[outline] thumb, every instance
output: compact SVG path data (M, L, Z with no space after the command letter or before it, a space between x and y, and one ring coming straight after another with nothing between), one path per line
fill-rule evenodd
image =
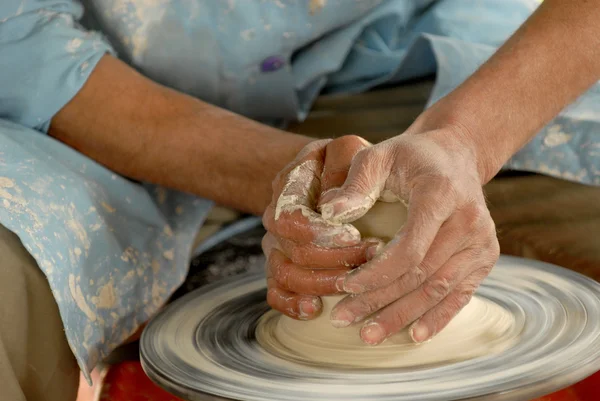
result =
M367 149L357 154L352 163L345 182L341 188L325 193L319 204L322 217L331 223L340 224L352 222L358 219L368 212L379 198L385 186L390 171L384 159L369 149Z

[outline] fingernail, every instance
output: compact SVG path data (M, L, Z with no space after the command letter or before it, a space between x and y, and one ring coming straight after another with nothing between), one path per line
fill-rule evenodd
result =
M350 203L350 199L345 196L340 197L336 197L329 201L321 205L321 214L324 219L332 223L342 223L342 219L343 220L351 216L348 216L353 213L355 208Z
M360 335L364 342L370 345L376 345L382 342L386 339L386 333L379 323L373 322L367 322L361 329Z
M335 199L336 193L339 189L339 187L334 187L321 194L321 198L320 198L318 207L321 211L322 209L322 205L329 203L331 200Z
M332 219L334 215L334 205L331 203L324 203L321 207L321 214L324 219L328 221L332 220Z
M320 308L320 300L317 298L305 298L300 301L299 306L300 314L300 318L307 318L315 314Z
M366 257L367 261L371 260L380 253L381 249L385 246L381 243L376 243L378 244L369 247L366 251Z
M412 339L415 343L422 343L428 340L429 336L429 328L424 324L419 321L410 326L409 332Z
M356 244L360 242L361 236L359 231L353 227L349 225L347 225L345 230L340 234L335 237L335 241L338 245L343 246L351 246Z
M336 279L335 286L337 291L340 292L344 292L344 284L346 277L346 275L342 275Z
M334 309L330 317L331 323L335 328L343 328L349 326L353 322L355 318L353 314L346 310L338 310L340 311Z

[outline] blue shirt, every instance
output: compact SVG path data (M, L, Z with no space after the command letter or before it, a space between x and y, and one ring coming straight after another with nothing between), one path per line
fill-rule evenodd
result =
M46 135L50 120L78 92L104 53L115 54L154 80L214 104L258 120L281 121L304 118L316 97L322 92L345 93L361 92L383 83L394 83L435 73L437 77L430 104L447 94L470 74L529 16L538 4L536 0L283 0L261 1L229 0L87 0L82 4L69 0L4 0L0 8L0 223L17 234L47 276L60 310L69 343L85 375L157 310L186 276L193 238L212 204L206 200L159 187L131 182ZM600 113L595 112L600 102L598 84L541 131L535 139L509 161L506 167L543 173L588 184L600 184Z

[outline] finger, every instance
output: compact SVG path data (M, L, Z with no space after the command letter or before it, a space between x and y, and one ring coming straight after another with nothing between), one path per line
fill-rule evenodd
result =
M340 292L336 287L336 281L338 277L346 272L349 268L327 269L308 269L295 264L277 249L273 249L270 254L268 260L269 277L273 278L277 283L277 287L293 293L307 295L332 295Z
M423 261L416 267L384 287L362 293L355 297L349 297L339 302L333 310L331 317L336 323L336 327L344 327L364 319L368 316L417 289L455 254L463 250L466 242L464 232L467 228L462 224L464 220L460 214L456 214L442 226L438 235L432 244L431 249ZM341 278L337 288L345 288Z
M263 237L261 243L262 250L264 254L268 259L268 257L271 253L273 249L280 249L279 244L277 240L271 233L267 232Z
M310 320L319 316L322 310L322 302L318 296L299 295L294 293L280 288L274 279L267 279L268 288L267 297L267 303L274 309L289 317L299 320Z
M362 264L379 250L382 245L382 241L374 238L363 242L358 246L340 249L334 248L322 248L310 245L303 245L281 238L278 241L271 233L267 232L263 238L261 244L264 255L270 255L273 249L277 249L287 256L295 264L306 268L323 269L341 269L345 271L352 267Z
M484 243L488 239L491 232L488 227L482 227L487 220L492 227L493 223L486 208L485 212L478 211L478 206L472 205L455 214L443 224L423 261L417 266L391 283L383 287L362 293L359 297L349 298L339 303L332 313L333 318L338 324L348 325L354 322L362 320L369 315L411 292L419 287L454 255L466 248L467 244ZM337 288L344 288L344 284L341 278Z
M377 239L369 239L361 241L358 245L341 248L325 248L316 246L312 244L301 244L285 239L279 239L280 248L283 252L293 263L304 267L317 269L338 268L346 268L355 267L365 263L370 255L374 255L381 246L383 246L383 242Z
M361 293L386 286L390 281L394 281L403 275L419 266L424 260L441 227L455 210L454 197L433 182L427 185L414 187L410 197L407 220L405 224L391 242L377 255L370 261L361 267L349 273L343 285L345 291L351 293ZM435 256L441 259L451 251L446 247L441 254Z
M354 246L360 243L361 237L359 231L350 224L338 225L325 221L318 213L304 206L298 206L296 210L291 210L293 207L279 215L278 220L275 219L275 207L271 206L265 211L263 218L263 224L265 229L280 237L299 243L311 243L317 246L330 248Z
M313 241L322 246L345 246L357 244L360 240L360 233L350 225L337 225L326 222L316 210L317 199L320 195L321 189L320 177L322 173L325 146L330 141L316 141L305 147L293 162L284 169L275 179L273 185L273 200L267 209L263 217L263 223L268 230L280 236L299 242Z
M322 192L325 193L330 190L342 186L345 181L353 159L358 152L363 149L371 146L371 144L362 138L354 135L349 135L337 139L327 144L325 151L325 161L321 178Z
M302 149L296 156L292 162L288 163L277 175L273 181L272 185L273 193L273 201L275 204L287 182L287 178L291 172L295 170L298 166L305 162L317 162L321 167L320 174L322 174L322 162L325 156L325 149L327 145L331 140L327 139L325 140L320 140L311 142Z
M302 320L310 320L320 315L322 308L322 302L319 297L297 294L286 290L280 287L276 280L272 277L272 273L269 267L269 259L268 256L265 265L268 286L267 299L268 304L274 309L292 318ZM274 250L278 250L279 245L275 237L268 233L263 237L261 245L265 255L270 256Z
M481 264L480 260L476 257L471 249L467 249L454 256L441 268L418 288L407 295L395 301L377 313L376 317L365 322L361 330L361 337L366 343L374 345L380 343L391 335L396 333L425 314L429 310L439 303L467 276Z
M347 178L339 191L323 196L319 204L322 215L328 221L336 223L346 223L354 221L363 216L373 205L377 200L385 186L393 161L392 155L387 152L378 151L373 148L365 148L356 154L351 164Z
M428 311L410 327L409 332L412 340L417 343L422 343L431 339L445 328L450 322L470 301L473 295L480 284L490 272L491 266L486 266L474 272L464 280L445 298L437 305Z

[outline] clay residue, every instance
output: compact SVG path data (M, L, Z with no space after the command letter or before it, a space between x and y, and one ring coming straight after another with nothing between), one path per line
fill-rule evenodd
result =
M109 282L104 285L99 289L98 294L97 300L94 300L97 308L102 309L109 309L115 307L117 299L113 279L110 279Z
M274 217L276 221L280 219L282 213L292 213L299 211L309 222L328 227L327 234L327 238L319 238L323 246L329 246L332 238L337 237L343 238L348 242L360 240L360 234L354 227L348 224L340 224L331 222L326 220L317 212L313 209L316 204L316 199L321 189L320 181L317 173L319 166L318 162L314 160L308 160L295 167L288 175L283 189L277 201Z
M155 307L159 307L162 305L163 299L163 295L167 293L165 285L161 283L157 280L154 280L152 287L152 302Z
M117 210L116 209L112 207L112 206L105 202L101 202L101 205L105 211L106 210L109 213L113 213Z
M311 15L314 15L320 11L326 5L327 1L328 0L310 0L309 7L309 11Z
M67 222L67 227L73 232L80 243L86 251L90 249L90 241L86 230L81 223L78 218L74 218L72 212L70 218Z
M121 22L126 21L130 27L135 27L129 37L124 37L123 42L130 45L133 58L135 61L140 62L140 58L144 53L148 46L147 37L148 39L148 28L156 22L161 20L168 9L168 4L171 0L114 0L112 9L109 11L113 17Z
M551 148L559 146L568 143L571 139L573 135L563 132L561 125L555 124L548 128L544 138L544 145Z
M92 321L96 321L97 317L96 314L92 311L88 305L79 285L77 282L76 277L72 274L70 274L68 279L69 283L69 287L70 293L73 299L80 310Z
M163 252L163 257L168 260L173 260L174 258L174 251L175 250L171 249Z
M8 178L9 177L4 177L0 176L0 188L12 188L16 185L15 184L13 180Z

